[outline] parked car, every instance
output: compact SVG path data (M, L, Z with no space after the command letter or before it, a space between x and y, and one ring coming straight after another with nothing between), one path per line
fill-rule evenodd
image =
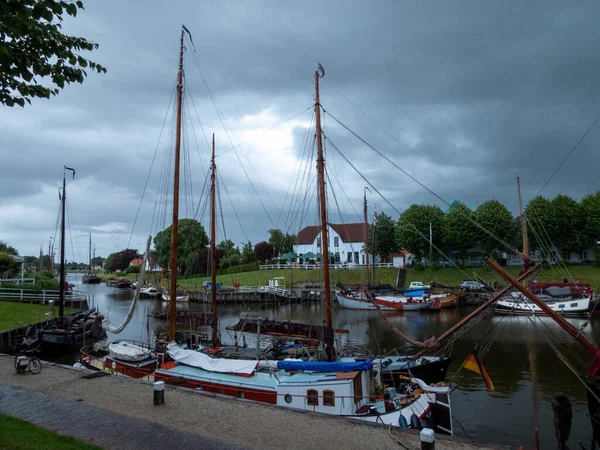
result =
M211 282L207 280L203 282L202 286L205 291L210 289L211 287Z
M429 288L429 285L426 285L422 282L418 281L415 281L411 282L408 288L409 289L416 289Z
M461 290L467 291L474 290L484 290L485 286L481 283L474 281L469 280L465 280L461 282L459 286Z

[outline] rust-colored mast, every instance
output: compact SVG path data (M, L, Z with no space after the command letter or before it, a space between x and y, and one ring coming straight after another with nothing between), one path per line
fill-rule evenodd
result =
M170 289L169 292L169 324L168 335L169 341L173 341L175 337L176 294L177 292L177 261L178 239L178 223L179 201L179 178L180 160L181 138L182 108L183 72L184 36L184 30L182 29L181 34L180 45L179 66L177 82L177 104L176 127L176 135L174 173L173 206L173 215L171 239Z
M494 270L509 282L513 286L534 303L565 330L570 334L590 352L595 353L598 347L584 334L561 316L555 312L536 296L526 289L519 281L512 278L509 273L496 262L490 258L488 258L487 263L490 268Z
M217 347L219 343L218 340L218 328L217 307L216 284L216 208L215 181L216 177L215 152L215 137L213 132L212 145L211 174L211 186L210 197L211 207L211 235L210 244L211 266L211 294L212 316L212 341L213 347Z
M367 203L366 192L368 188L366 186L364 189L364 221L365 225L364 232L364 240L366 259L366 270L367 278L366 276L367 285L371 284L370 262L369 259L369 248L368 244L369 228L368 216Z
M326 206L325 171L325 162L323 154L322 136L320 110L319 89L319 71L317 70L314 75L315 83L315 106L317 153L317 160L318 182L320 208L321 228L321 250L323 266L324 297L325 311L325 324L328 330L325 337L325 344L331 351L333 347L332 319L331 308L330 287L328 232L327 215Z
M526 271L529 261L529 251L528 232L526 219L524 213L522 202L520 183L520 178L517 174L518 196L519 199L520 217L522 227L523 247L522 254L523 252L523 261L522 272Z

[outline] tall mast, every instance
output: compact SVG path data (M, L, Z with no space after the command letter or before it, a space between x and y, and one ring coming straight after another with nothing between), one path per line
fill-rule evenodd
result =
M213 132L212 147L211 172L211 199L211 236L210 243L211 265L211 294L212 316L212 341L213 347L217 347L219 343L218 340L218 327L217 308L216 285L216 200L216 192L215 183L216 179L215 150L215 138Z
M528 234L526 218L525 219L522 201L520 183L520 178L517 174L518 191L520 214L520 218L522 227L523 243L523 255L524 261L529 258L529 251Z
M75 175L75 170L64 165L63 178L63 182L61 212L61 229L60 252L60 274L59 281L60 279L59 294L59 317L63 317L64 313L64 300L66 276L65 257L65 220L66 198L66 170L70 170L73 171L73 179Z
M367 286L371 284L371 276L370 269L369 252L368 241L369 229L368 216L367 205L366 192L368 189L366 186L364 189L364 221L365 225L364 234L364 240L366 259Z
M92 272L92 249L91 232L89 235L89 269L88 273L91 274Z
M321 250L323 265L324 298L325 308L325 325L328 330L325 337L325 345L332 351L333 345L332 322L330 288L330 283L328 241L328 230L326 206L325 175L325 162L323 154L320 108L319 91L319 69L314 74L315 84L315 107L317 150L317 160L318 184L320 205L321 231ZM318 68L322 70L322 65Z
M429 250L429 281L430 288L431 290L432 278L433 263L432 260L433 256L432 255L432 224L430 221L429 232L429 239L430 243Z
M180 45L179 66L177 82L177 105L176 128L175 160L174 165L173 213L171 243L171 260L170 264L171 268L170 279L169 304L169 326L168 335L169 341L173 341L175 337L176 292L177 290L177 261L178 239L178 221L179 199L179 176L180 160L181 138L182 106L183 74L184 34L183 27L181 31Z

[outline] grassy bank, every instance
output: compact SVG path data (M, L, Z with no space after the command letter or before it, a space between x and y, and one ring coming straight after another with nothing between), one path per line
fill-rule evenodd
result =
M0 448L4 449L27 450L52 449L77 450L93 450L100 448L79 441L71 437L63 436L27 422L13 417L0 414Z
M232 286L236 281L245 286L265 285L275 277L285 277L285 286L305 282L320 282L322 278L322 272L317 270L279 269L281 270L267 270L217 276L217 281L226 286ZM485 266L477 268L466 268L462 270L451 268L438 269L433 272L433 279L437 282L445 285L456 286L464 279L474 279L473 272L477 273L486 280L504 283L502 279ZM592 285L595 290L600 290L600 269L589 266L572 266L568 268L571 275L575 280ZM334 283L340 282L344 284L366 283L366 276L364 271L350 270L331 270L331 278ZM395 284L397 269L376 269L376 282ZM564 276L555 269L546 269L539 273L536 281L561 282ZM429 271L409 269L407 275L407 283L414 281L429 282ZM210 279L209 277L179 279L179 284L183 287L193 289L200 289L203 282ZM520 270L519 266L506 268L512 276L517 276Z
M50 318L44 314L49 310L47 305L41 305L4 301L0 301L0 331L4 331L49 319ZM77 309L69 308L65 308L65 313L69 314L77 312ZM58 315L58 306L55 306L55 315Z

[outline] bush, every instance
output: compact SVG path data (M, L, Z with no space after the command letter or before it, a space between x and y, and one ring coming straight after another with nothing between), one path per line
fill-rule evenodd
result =
M260 270L260 265L257 261L253 263L249 263L225 268L218 270L218 274L222 275L240 273Z
M131 266L127 268L126 268L124 272L126 274L139 274L140 272L140 266Z

